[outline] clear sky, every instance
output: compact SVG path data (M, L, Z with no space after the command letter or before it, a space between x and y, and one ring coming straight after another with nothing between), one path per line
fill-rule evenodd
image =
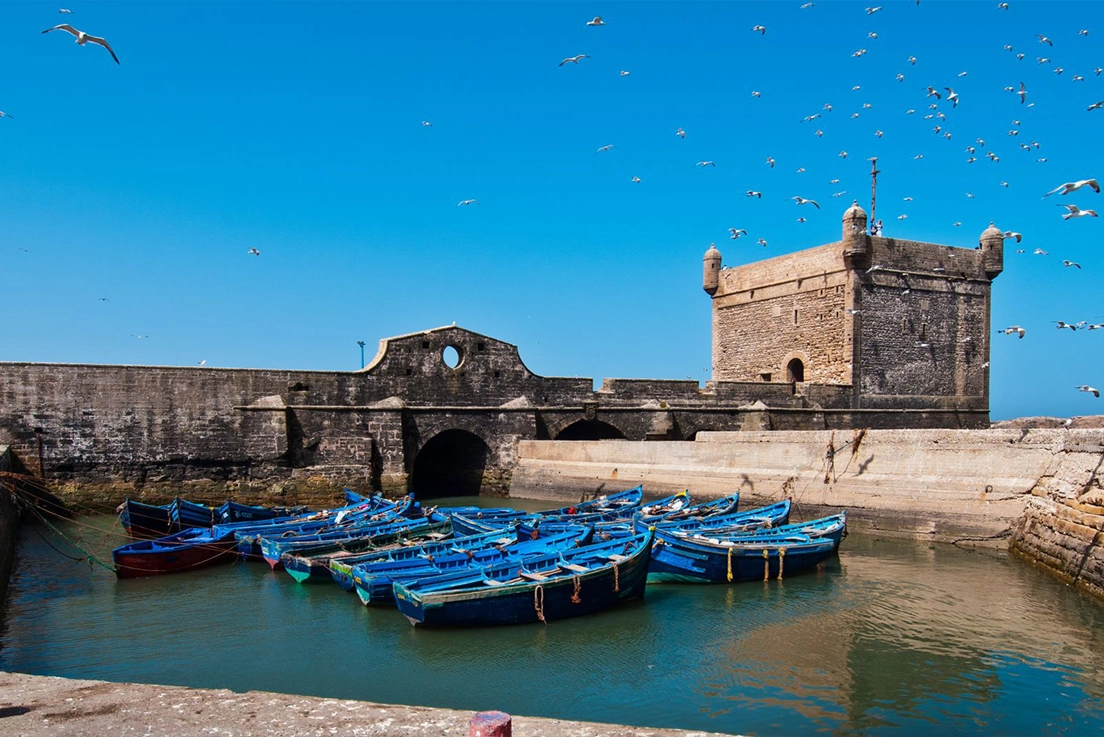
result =
M842 213L855 197L869 210L869 156L879 156L878 213L887 235L972 248L989 222L1024 235L1006 242L1005 272L994 283L992 327L1024 326L1027 337L993 335L991 416L1095 414L1104 404L1075 386L1104 386L1104 330L1058 330L1054 321L1103 323L1101 218L1062 219L1062 202L1104 209L1104 197L1086 189L1042 198L1061 183L1102 176L1104 109L1086 110L1104 97L1104 3L930 0L870 1L702 2L33 2L5 1L0 11L0 249L6 317L0 324L0 360L339 370L359 368L361 339L370 360L380 339L453 323L516 345L529 368L542 376L710 379L710 300L701 289L702 255L715 242L729 267L838 240ZM121 60L64 32L40 33L62 22L106 39ZM927 87L959 94L958 106L928 96ZM821 210L791 201L795 194L819 201ZM749 236L731 241L727 228L745 228Z

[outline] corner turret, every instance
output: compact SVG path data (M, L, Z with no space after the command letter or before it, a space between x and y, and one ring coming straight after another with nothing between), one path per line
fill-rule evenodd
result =
M988 228L984 230L980 237L979 246L982 253L983 266L988 279L992 280L1003 271L1003 249L1004 233L991 222Z
M842 228L843 256L849 268L865 268L869 259L869 247L867 233L867 213L858 205L857 200L844 213L842 221Z
M719 287L719 273L721 266L722 257L720 251L716 249L715 244L711 244L704 256L703 271L703 289L711 296L715 294Z

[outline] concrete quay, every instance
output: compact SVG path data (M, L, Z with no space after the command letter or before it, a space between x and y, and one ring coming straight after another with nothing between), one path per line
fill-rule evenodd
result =
M0 737L125 737L130 734L153 737L298 737L338 735L345 737L460 737L469 734L469 724L475 712L363 702L251 691L245 692L70 679L0 672ZM518 737L710 737L719 733L694 732L513 716L512 731Z

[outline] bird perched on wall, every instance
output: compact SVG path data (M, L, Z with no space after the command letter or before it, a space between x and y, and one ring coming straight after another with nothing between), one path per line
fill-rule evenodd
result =
M1091 386L1087 385L1080 385L1076 387L1079 391L1093 394L1093 396L1099 398L1100 394L1099 390Z
M1020 339L1024 337L1026 330L1020 326L1014 325L1001 330L996 331L1007 335L1017 334Z
M1044 198L1057 193L1064 194L1069 194L1086 186L1090 187L1094 192L1099 193L1100 189L1099 182L1095 179L1086 179L1062 184L1043 195Z
M58 30L63 30L73 35L76 39L76 43L83 46L89 42L99 45L107 49L117 64L120 63L118 58L108 43L104 38L90 35L73 27L68 24L60 24L42 32L43 34Z
M564 59L560 62L558 66L563 66L568 63L573 63L577 65L581 59L590 58L587 54L581 54L573 57L569 57Z
M1079 209L1076 205L1068 204L1063 204L1059 205L1067 208L1068 212L1062 215L1062 220L1068 220L1072 218L1078 218L1087 216L1098 217L1097 211L1090 209Z
M1077 269L1081 269L1081 264L1065 259L1063 261L1063 266L1068 268L1069 267L1076 267Z

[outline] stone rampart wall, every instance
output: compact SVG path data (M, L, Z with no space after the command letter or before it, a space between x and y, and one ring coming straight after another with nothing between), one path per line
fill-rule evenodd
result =
M871 430L863 431L800 431L699 433L696 442L522 442L510 492L512 496L570 501L643 483L648 496L660 496L686 489L699 501L740 490L745 507L789 497L795 501L799 518L845 508L854 527L948 542L1006 545L1014 527L1020 523L1029 500L1051 488L1067 492L1096 484L1104 430Z

